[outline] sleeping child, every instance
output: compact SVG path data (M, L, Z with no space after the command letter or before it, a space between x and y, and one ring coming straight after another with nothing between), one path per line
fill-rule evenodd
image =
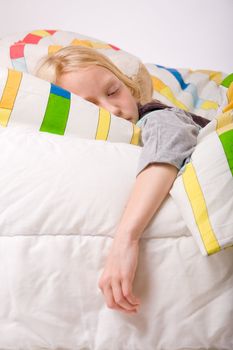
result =
M138 125L141 129L142 150L140 154L135 182L117 229L98 284L109 308L131 314L139 311L140 299L133 294L133 283L137 267L140 238L143 232L167 196L181 168L188 162L197 142L197 137L201 128L208 124L209 120L175 107L168 106L152 98L152 84L150 76L145 66L141 63L138 76L130 78L121 72L115 64L107 57L95 49L79 46L68 46L44 58L36 72L36 76L49 81L95 104L104 108L116 116Z

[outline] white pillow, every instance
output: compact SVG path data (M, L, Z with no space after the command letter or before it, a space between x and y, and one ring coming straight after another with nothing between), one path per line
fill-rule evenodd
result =
M0 229L1 235L16 236L21 234L28 235L58 234L101 235L113 237L134 182L135 182L137 163L141 147L118 143L80 139L71 135L68 137L36 132L29 127L16 127L14 128L0 128L1 168L0 219ZM170 195L143 236L150 237L154 235L162 237L179 236L186 226Z

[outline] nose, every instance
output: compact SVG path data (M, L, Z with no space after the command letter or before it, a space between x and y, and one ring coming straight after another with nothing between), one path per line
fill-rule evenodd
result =
M110 107L108 110L113 114L119 117L122 117L122 114L120 108L113 106L113 108L112 106L110 110Z
M117 116L122 117L122 113L120 107L114 104L112 104L107 101L100 101L100 105L111 113Z

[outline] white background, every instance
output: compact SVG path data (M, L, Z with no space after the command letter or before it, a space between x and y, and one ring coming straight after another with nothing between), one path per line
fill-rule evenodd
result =
M115 45L139 57L145 62L154 63L176 68L180 67L221 70L227 73L233 72L233 0L110 0L1 0L0 23L0 37L20 31L39 29L57 29L73 31L99 39Z

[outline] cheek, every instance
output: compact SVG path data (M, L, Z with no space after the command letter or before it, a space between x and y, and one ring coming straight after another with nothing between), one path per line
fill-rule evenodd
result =
M127 88L124 92L124 100L128 106L129 107L133 108L132 107L136 104L136 102L132 94L131 95L131 91Z
M128 99L130 108L134 110L135 111L137 111L138 110L137 105L136 99L131 95L133 94L130 94Z

